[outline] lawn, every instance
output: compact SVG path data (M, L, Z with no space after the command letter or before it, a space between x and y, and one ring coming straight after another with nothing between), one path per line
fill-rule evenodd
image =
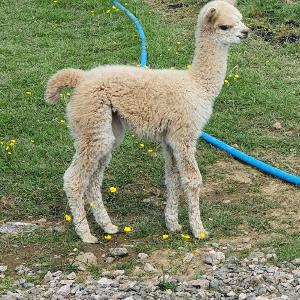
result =
M163 215L165 196L163 178L163 163L159 145L147 140L141 140L128 131L122 146L115 151L113 159L106 172L103 188L103 193L107 207L114 221L120 226L129 225L133 227L132 235L118 234L109 242L103 240L103 232L93 223L93 231L99 236L100 244L92 246L83 245L75 235L72 224L64 222L64 216L68 211L62 187L62 175L70 162L74 150L64 118L64 110L71 91L66 89L58 106L48 106L44 100L45 85L49 76L61 68L72 67L87 69L104 64L139 64L139 40L134 26L121 11L113 8L109 0L95 1L34 0L14 1L3 0L1 4L0 99L0 223L7 221L22 221L37 222L43 225L41 229L32 233L12 237L0 236L0 262L14 266L22 262L43 264L47 268L73 268L66 260L73 248L96 251L100 257L109 247L126 242L132 243L134 251L153 251L164 248L185 249L204 247L211 242L232 243L236 252L243 236L250 236L252 248L258 245L272 245L276 247L281 261L299 257L300 221L300 189L260 173L236 161L199 139L197 158L205 183L200 201L204 223L211 233L209 241L185 241L178 235L164 241L160 237L166 231ZM282 0L262 1L241 0L239 6L247 24L254 30L248 41L231 49L227 80L221 94L216 101L214 114L205 131L258 158L300 176L300 3L296 1L287 3ZM191 62L194 49L194 30L197 14L205 1L183 0L177 9L161 0L138 1L128 0L126 5L140 20L147 36L150 68L168 68L185 69ZM186 206L183 202L180 215L185 232L189 233ZM122 265L130 270L135 264L129 259ZM117 186L117 193L109 193L110 186ZM14 139L16 146L6 147ZM277 129L273 126L277 121L281 126Z

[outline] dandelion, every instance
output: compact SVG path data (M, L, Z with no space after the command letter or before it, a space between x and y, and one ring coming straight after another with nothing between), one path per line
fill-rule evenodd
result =
M117 188L113 186L109 188L110 193L116 193L117 192Z
M148 149L147 152L149 153L153 153L153 149Z
M178 45L181 45L181 41L176 41L177 46Z
M58 3L58 0L53 0L53 3Z
M32 92L31 91L27 91L24 93L28 96L32 96Z
M94 202L92 200L89 205L91 209L92 208L94 207Z
M162 239L167 240L165 239L169 239L169 235L167 234L163 234L162 237Z
M181 237L184 239L189 239L192 237L188 234L181 234Z
M129 233L132 232L132 228L129 226L125 226L123 230L125 233Z
M229 80L225 79L227 80L224 80L225 85L226 84L229 84Z
M65 220L66 222L70 222L72 219L72 218L70 214L66 214L65 216Z
M112 8L112 9L116 10L117 8L117 7L113 5Z
M239 74L235 74L234 77L235 79L239 79L240 77L240 75Z
M106 235L104 235L104 239L109 241L110 240L112 239L112 236L108 234Z
M13 153L11 152L7 152L7 154L11 155Z
M199 234L199 238L201 239L205 239L206 237L206 233L202 232Z
M187 66L186 64L186 69L190 69L191 67L191 65L189 63Z
M35 142L32 138L30 141L31 143L35 143Z
M146 146L142 143L140 143L139 146L139 148L144 148Z
M91 16L95 16L95 11L93 10L90 11ZM68 94L68 93L67 92L67 94Z
M68 92L67 91L66 96L71 96L71 94L72 93Z
M59 122L59 124L64 125L66 123L64 119L61 119Z

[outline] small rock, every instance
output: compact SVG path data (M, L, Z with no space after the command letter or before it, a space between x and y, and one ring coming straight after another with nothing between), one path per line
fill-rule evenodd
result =
M113 262L114 260L114 258L110 256L105 259L106 263L110 263L109 264Z
M8 267L5 265L0 265L0 273L4 273L6 271Z
M183 262L191 262L194 257L194 254L190 252L189 253L188 252L184 258L183 257Z
M146 263L144 266L144 271L147 272L155 272L156 270L150 263Z
M74 282L74 280L61 280L60 283L62 285L72 285Z
M128 254L128 250L126 248L122 247L123 248L110 248L110 255L114 257L119 257L126 256Z
M125 270L117 270L113 271L112 275L116 277L119 276L121 276L125 274Z
M272 127L273 129L278 130L282 129L282 124L279 122L275 122L277 123L274 123Z
M100 278L97 282L100 287L105 288L107 287L115 284L115 281L111 279L104 277L102 278Z
M236 295L234 291L229 291L231 292L227 293L227 296L232 297L234 297Z
M91 265L97 265L97 259L95 255L91 252L84 252L86 253L81 253L76 257L74 265L80 266Z
M239 300L245 300L247 297L248 296L244 293L240 293L238 297Z
M19 222L7 222L0 226L0 233L5 234L17 234L21 232L27 232L32 231L38 228L39 228L39 226L35 224L31 223Z
M51 272L49 270L45 275L43 280L46 284L47 283L53 280L53 276Z
M148 258L149 257L148 254L144 253L140 253L139 252L138 257L140 260L144 260Z
M63 295L61 296L65 297L69 295L71 290L70 289L70 285L64 285L58 289L57 294L59 295Z
M198 288L207 289L209 288L209 284L210 284L209 280L205 279L196 279L198 280L193 280L191 283L192 286Z
M73 272L67 275L67 279L71 280L75 280L77 276L75 272Z
M126 292L132 290L136 290L136 288L137 282L135 281L130 281L126 282L120 285L119 288L120 291L124 291Z
M300 258L297 258L293 260L292 263L293 264L297 266L300 266Z
M204 258L204 262L211 265L216 265L221 263L225 261L225 254L222 252L217 252L213 250L212 250L205 254Z

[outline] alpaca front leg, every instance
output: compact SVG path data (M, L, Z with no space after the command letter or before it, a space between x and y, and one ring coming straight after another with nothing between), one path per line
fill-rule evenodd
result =
M166 225L169 230L174 232L183 230L181 226L178 221L178 204L181 194L182 194L180 181L179 177L179 173L177 168L176 163L171 147L164 143L163 144L163 154L165 162L165 182L167 190L167 202L165 212Z
M194 236L197 238L200 238L200 233L204 233L207 234L206 230L205 230L201 219L200 212L199 201L200 189L202 185L202 177L199 170L195 156L195 146L186 146L182 145L173 151L176 159L180 175L183 189L188 202L189 220L190 226Z

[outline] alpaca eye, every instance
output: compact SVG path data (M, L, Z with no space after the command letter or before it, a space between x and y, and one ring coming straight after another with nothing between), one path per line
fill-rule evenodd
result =
M218 27L222 30L228 30L229 28L229 26L225 25L221 25Z

